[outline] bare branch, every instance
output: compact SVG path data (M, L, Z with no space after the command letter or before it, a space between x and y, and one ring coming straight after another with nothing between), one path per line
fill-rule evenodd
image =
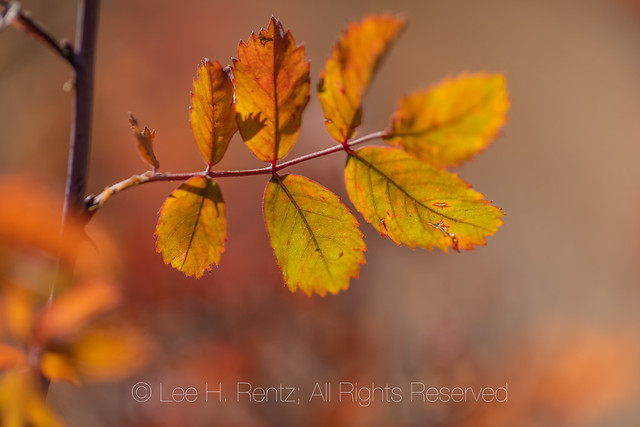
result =
M68 167L63 218L67 218L71 215L83 214L85 210L84 201L86 186L91 134L93 99L95 51L97 39L98 19L100 0L78 0L78 16L76 40L75 67L75 95L71 127Z
M73 67L75 67L75 56L73 48L70 43L56 40L42 25L30 18L26 12L22 12L20 3L16 2L8 2L0 0L0 5L5 8L0 15L0 29L10 25L24 32L28 35L40 41L52 49Z

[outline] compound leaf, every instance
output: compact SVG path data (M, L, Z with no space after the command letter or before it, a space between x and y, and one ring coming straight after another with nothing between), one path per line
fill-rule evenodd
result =
M190 117L193 134L199 149L205 161L211 166L219 162L225 154L231 138L237 130L237 123L235 115L235 108L233 102L233 83L226 71L218 61L212 62L205 60L198 68L197 77L193 82L193 91L191 95L191 110Z
M431 89L415 92L401 99L397 110L393 116L387 141L402 148L417 157L434 165L447 167L459 164L469 159L488 145L506 121L506 115L509 105L504 75L479 73L477 74L463 74L455 78L446 79Z
M226 225L225 208L220 189L217 183L210 179L203 176L196 176L185 182L167 198L160 211L159 218L155 233L157 240L156 250L162 252L165 263L170 263L175 268L183 272L188 276L195 275L197 279L202 276L205 270L210 270L213 263L218 264L226 239Z
M484 245L486 236L493 235L502 223L502 211L485 200L483 195L473 190L454 174L427 164L409 155L400 149L379 147L365 147L349 155L345 172L348 194L355 207L374 228L384 236L389 236L394 242L412 247L419 246L430 249L434 246L446 251L449 246L455 249L473 249L474 245Z
M253 33L247 43L240 42L238 49L238 58L233 60L233 68L236 90L236 106L239 129L242 137L250 149L261 161L272 162L283 157L288 153L295 142L299 133L302 113L310 98L309 64L305 58L305 50L303 46L296 47L295 40L289 31L285 32L281 23L273 17L267 30L262 29L258 35Z
M265 219L271 242L278 264L283 273L284 280L292 292L299 288L309 296L313 292L324 296L328 292L333 294L348 288L350 277L358 277L359 265L365 262L364 253L366 249L357 221L347 208L336 195L320 185L304 177L295 175L287 175L282 177L274 176L266 187L264 199L264 209Z
M395 40L405 25L405 21L399 17L387 14L368 16L359 23L351 23L333 48L331 57L326 61L325 70L321 73L318 91L325 118L325 125L331 136L339 142L345 142L355 134L355 129L361 122L361 106L362 100L370 84L372 77L391 42Z

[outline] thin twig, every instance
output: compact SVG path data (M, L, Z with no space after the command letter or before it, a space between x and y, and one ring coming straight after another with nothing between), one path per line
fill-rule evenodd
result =
M48 46L73 67L75 67L75 56L73 47L70 43L63 41L59 41L48 32L42 25L30 18L27 14L22 12L20 3L16 2L8 2L0 0L0 4L5 8L0 15L0 30L6 26L11 25Z
M263 175L269 175L293 165L347 149L356 145L364 143L372 140L384 138L387 134L385 130L369 134L357 139L350 141L346 144L341 144L316 152L311 153L280 164L276 164L275 169L271 165L263 168L226 171L209 171L193 173L161 173L150 171L140 175L136 175L105 188L103 192L96 196L90 196L85 199L85 204L89 212L93 213L103 205L107 199L113 195L133 187L147 183L165 181L184 181L197 176L207 176L213 178L233 177Z
M280 170L287 167L309 160L349 148L353 146L377 139L383 139L387 135L387 131L378 131L350 141L345 144L341 144L318 152L308 154L281 164L276 167L276 171Z

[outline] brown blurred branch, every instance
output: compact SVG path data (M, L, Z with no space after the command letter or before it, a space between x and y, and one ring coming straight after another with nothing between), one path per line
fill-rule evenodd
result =
M67 178L63 214L63 236L69 223L75 218L82 217L86 212L84 201L86 187L91 131L94 81L94 69L100 0L78 0L78 8L76 38L76 50L67 42L59 42L42 27L23 12L19 3L0 0L0 4L3 8L0 14L0 29L12 25L49 46L72 65L75 73L75 94L73 102ZM51 296L54 290L52 285Z
M56 52L73 67L75 67L75 56L73 48L68 42L56 40L42 25L32 19L26 12L22 12L20 3L16 2L8 2L4 0L0 0L0 6L4 7L0 16L0 29L10 25L24 32L28 35L38 40L48 46Z
M95 53L96 47L100 0L78 0L78 9L75 58L75 95L73 106L66 190L65 194L64 215L65 221L72 215L85 213L84 200L86 185L91 133L93 98Z
M232 177L262 175L269 175L296 164L344 150L349 151L351 147L373 140L383 138L387 135L387 131L380 131L366 135L343 144L336 145L327 149L305 155L280 164L276 164L275 167L269 166L263 168L242 170L222 171L206 171L202 173L162 173L151 171L144 173L140 175L136 175L105 188L103 192L96 196L90 196L86 198L85 202L87 210L92 213L98 210L106 201L112 195L133 187L150 182L171 181L184 181L196 176L204 175L213 178Z
M75 73L75 94L72 105L72 118L70 134L68 168L63 213L62 235L65 240L73 226L79 220L88 220L84 203L84 196L86 187L91 136L94 78L94 70L100 0L78 0L78 4L76 32L76 48L73 53L74 57L73 66ZM59 268L56 280L52 283L50 291L49 304L53 303L54 292L58 284L65 279ZM43 375L43 391L46 397L50 384L50 380ZM69 266L72 271L74 266Z

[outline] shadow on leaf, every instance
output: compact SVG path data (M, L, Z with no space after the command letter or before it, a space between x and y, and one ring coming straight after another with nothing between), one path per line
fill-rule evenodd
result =
M248 116L244 117L239 113L237 113L237 120L239 128L242 138L246 141L252 139L260 130L266 126L266 118L262 118L260 112L257 114L250 113Z
M186 191L201 197L208 199L216 204L222 201L222 195L220 189L221 188L212 181L203 188L185 183L181 185L179 189L182 191ZM211 180L207 179L207 183Z

